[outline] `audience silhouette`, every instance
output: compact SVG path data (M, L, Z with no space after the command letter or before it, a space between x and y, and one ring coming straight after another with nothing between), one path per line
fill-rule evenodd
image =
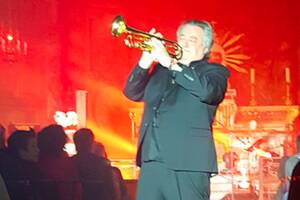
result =
M40 158L38 164L40 168L42 175L41 185L42 193L46 195L42 197L47 200L81 200L81 192L82 190L79 177L78 171L75 164L72 160L64 150L64 147L67 141L67 137L64 130L62 126L58 125L49 125L41 130L38 136L38 145L40 149Z
M76 165L79 172L79 176L83 187L82 200L111 200L115 199L115 196L112 179L112 170L107 160L92 153L92 148L94 141L94 135L91 130L86 128L82 128L75 132L73 138L76 148L77 154L72 157Z
M7 190L11 199L12 200L33 200L41 199L40 193L38 187L38 182L40 178L39 170L37 165L39 150L37 146L36 136L34 132L32 131L16 130L9 136L7 149L5 151L2 155L1 160L1 165L0 170L7 187Z
M120 170L116 167L111 166L111 162L108 158L103 144L95 141L95 137L93 131L87 128L83 128L78 130L74 133L73 138L77 153L71 157L67 154L64 148L68 138L62 125L52 124L43 128L37 135L32 129L28 130L17 130L15 127L8 130L13 131L8 138L6 143L5 132L5 128L0 123L0 199L3 200L130 200L123 177Z

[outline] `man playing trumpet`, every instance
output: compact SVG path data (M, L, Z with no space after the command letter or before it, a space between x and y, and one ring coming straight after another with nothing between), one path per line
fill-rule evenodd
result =
M212 135L212 125L217 107L223 99L226 91L229 72L223 65L209 63L207 59L213 42L213 35L211 25L204 21L191 20L180 25L177 31L178 44L182 47L182 57L177 61L169 55L162 41L155 37L146 42L153 47L151 51L144 51L138 63L129 76L123 93L132 101L144 101L144 112L140 129L137 158L137 163L141 168L137 192L137 200L208 200L210 195L210 177L218 172L215 147ZM163 36L153 29L148 33L159 37ZM149 70L153 63L155 63L153 70Z

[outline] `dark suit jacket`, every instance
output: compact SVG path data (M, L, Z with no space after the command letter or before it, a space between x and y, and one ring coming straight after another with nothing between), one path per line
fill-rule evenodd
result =
M134 101L144 101L144 112L140 130L137 159L137 164L141 166L141 158L140 154L145 134L148 134L147 127L151 125L152 127L156 128L157 138L160 148L160 153L168 168L176 170L184 170L199 171L217 173L217 166L215 146L212 136L212 125L218 104L223 100L227 85L227 79L229 76L229 71L221 65L208 63L207 60L193 61L189 67L181 66L184 68L182 72L171 71L157 64L151 73L149 70L143 69L137 65L129 76L124 92L127 97Z

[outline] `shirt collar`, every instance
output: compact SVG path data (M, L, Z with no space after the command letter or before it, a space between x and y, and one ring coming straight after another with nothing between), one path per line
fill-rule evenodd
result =
M202 60L198 60L192 61L189 65L189 66L186 65L179 62L178 64L182 67L185 68L185 67L189 67L196 66L194 67L204 64L205 64L209 61L206 59L200 59Z

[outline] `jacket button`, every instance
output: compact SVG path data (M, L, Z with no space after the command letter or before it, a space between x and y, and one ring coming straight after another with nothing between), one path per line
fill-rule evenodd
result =
M161 101L164 102L165 100L165 98L162 98Z
M154 121L152 124L152 127L157 128L158 128L158 126Z
M144 123L144 127L145 125L147 128L148 124L149 123Z

